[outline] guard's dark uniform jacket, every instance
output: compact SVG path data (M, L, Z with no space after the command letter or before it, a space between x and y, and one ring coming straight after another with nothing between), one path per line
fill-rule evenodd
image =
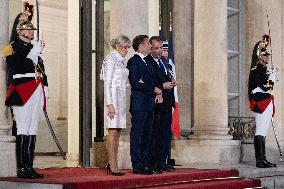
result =
M44 66L43 62L40 57L37 66L35 66L32 60L28 58L26 58L33 46L31 43L27 43L19 39L15 40L17 41L12 42L3 48L2 53L3 58L6 58L7 70L8 85L9 85L6 97L5 106L11 106L15 105L20 106L24 105L29 99L40 84L43 86L48 86L47 77L44 73ZM35 68L39 73L43 76L39 79L35 77Z
M263 113L271 101L273 101L273 97L269 91L273 89L273 87L274 83L272 81L268 80L269 75L267 73L267 67L258 63L257 65L252 68L251 69L249 79L249 91L250 107L251 111L258 113Z

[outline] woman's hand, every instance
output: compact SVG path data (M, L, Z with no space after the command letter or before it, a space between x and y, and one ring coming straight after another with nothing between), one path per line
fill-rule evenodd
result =
M116 114L115 109L113 105L114 104L109 104L111 105L107 105L108 111L108 116L111 118L109 119L114 119L114 117Z

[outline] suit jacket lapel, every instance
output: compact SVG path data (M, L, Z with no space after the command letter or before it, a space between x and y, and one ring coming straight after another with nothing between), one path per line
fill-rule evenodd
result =
M140 62L142 65L142 66L146 67L146 68L150 74L151 75L153 76L153 72L151 68L148 64L145 59L143 61L142 59L139 55L135 55L138 56L140 58Z

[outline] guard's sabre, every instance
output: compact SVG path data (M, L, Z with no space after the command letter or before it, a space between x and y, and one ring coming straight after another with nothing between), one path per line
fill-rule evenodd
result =
M48 126L54 140L58 148L63 159L65 160L67 159L66 155L63 151L59 143L52 127L47 113L45 109L44 112L44 113L47 123Z
M39 24L39 5L38 0L36 0L36 4L37 14L37 39L39 42L39 29L40 31Z
M274 133L274 134L278 148L281 158L283 155L280 145L276 131L274 119L272 116L271 120L272 126Z
M46 120L48 126L51 134L52 134L53 139L55 142L57 146L57 148L58 148L63 159L65 160L67 159L66 154L67 153L64 153L58 141L56 136L49 119L46 109L45 108L44 113ZM36 0L37 17L37 39L39 42L39 28L40 30L39 21L39 5L38 0Z
M266 14L268 27L269 35L269 43L271 50L271 62L270 60L271 64L271 67L274 68L273 62L272 59L273 55L272 57L272 46L271 33L270 24L269 17L267 9L266 10ZM280 144L277 136L275 125L274 119L272 116L271 121L273 130L276 141L280 155L280 157L282 157L283 155L282 151L281 150ZM282 159L280 158L280 161L282 161ZM276 80L277 82L277 77ZM277 72L277 69L276 70Z

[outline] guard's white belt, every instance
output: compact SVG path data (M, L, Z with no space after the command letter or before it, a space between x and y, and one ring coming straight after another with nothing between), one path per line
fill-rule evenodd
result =
M259 87L258 87L253 90L252 91L253 95L254 94L258 92L263 93L270 93L270 91L265 91L263 90Z
M35 77L35 73L27 73L23 74L17 74L13 75L13 79L24 78L31 77Z

